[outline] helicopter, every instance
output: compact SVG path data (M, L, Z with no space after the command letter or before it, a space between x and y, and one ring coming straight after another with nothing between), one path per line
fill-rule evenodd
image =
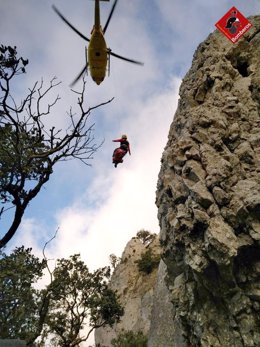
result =
M71 24L61 13L53 4L52 7L53 9L62 20L76 33L85 40L89 42L88 49L87 47L85 51L86 57L86 64L79 74L71 84L72 86L81 78L85 71L89 71L92 78L97 85L98 85L104 80L106 75L106 71L108 71L108 76L110 72L110 56L113 56L119 59L121 59L134 64L143 65L143 63L138 61L121 56L115 53L109 48L107 46L104 36L118 1L119 0L115 0L105 25L103 29L102 28L100 18L100 1L111 1L109 0L95 0L94 25L92 30L90 39L84 35Z

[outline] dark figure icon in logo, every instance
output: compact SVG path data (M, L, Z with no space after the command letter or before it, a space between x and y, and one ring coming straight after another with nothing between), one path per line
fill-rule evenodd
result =
M231 16L227 21L225 28L227 28L231 34L235 34L237 30L237 28L240 26L240 22L238 18L236 17L237 11L236 12L235 10L231 12Z

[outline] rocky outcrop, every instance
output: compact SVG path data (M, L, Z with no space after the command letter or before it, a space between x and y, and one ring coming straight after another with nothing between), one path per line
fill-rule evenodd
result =
M124 315L119 323L114 325L113 328L107 327L96 329L95 334L95 344L104 347L112 347L111 340L116 337L123 331L132 331L136 333L140 331L145 335L147 335L150 328L155 284L157 279L157 267L149 274L144 273L139 271L137 261L140 260L142 256L149 248L154 256L159 255L160 253L159 237L154 235L155 237L153 241L149 243L144 243L137 237L132 238L128 243L124 251L120 262L116 267L111 279L110 284L111 288L117 292L120 301L124 309Z
M260 16L248 18L253 26L236 44L232 44L219 31L213 32L196 50L191 68L185 77L180 88L180 101L169 133L168 142L163 154L161 170L159 175L156 201L161 229L160 237L163 245L163 258L167 268L167 281L173 313L166 330L174 332L173 339L167 343L161 339L159 330L150 333L149 347L193 347L198 346L231 347L260 346L260 148L260 119L259 115L260 97Z

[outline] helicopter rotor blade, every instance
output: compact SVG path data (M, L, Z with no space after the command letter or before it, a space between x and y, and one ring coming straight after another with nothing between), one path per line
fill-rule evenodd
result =
M89 42L90 40L74 27L61 13L55 6L56 5L52 5L52 7L53 9L60 18L75 32L82 38L87 41Z
M84 66L84 67L77 76L74 80L70 85L70 87L73 87L79 80L83 75L87 69L87 66Z
M111 19L113 14L118 1L119 0L115 0L114 2L111 10L105 25L103 29L103 30L104 35L106 31Z
M131 59L124 57L112 52L112 51L108 49L108 53L113 56L117 58L121 59L128 62L140 65L145 65L143 64L145 63L141 62Z

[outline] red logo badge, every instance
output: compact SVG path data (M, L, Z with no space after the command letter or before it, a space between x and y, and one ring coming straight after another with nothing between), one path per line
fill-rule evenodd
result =
M215 25L228 39L234 43L236 43L243 35L247 30L249 30L252 25L235 7L232 7Z

